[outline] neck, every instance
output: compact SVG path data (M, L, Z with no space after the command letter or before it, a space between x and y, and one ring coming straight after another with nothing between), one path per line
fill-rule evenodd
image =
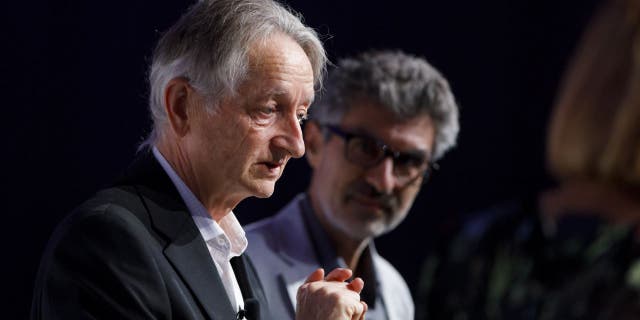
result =
M359 241L354 241L346 245L336 247L337 254L344 259L348 266L351 270L356 271L362 254L368 245L370 241L369 239L365 240Z
M241 200L229 196L228 192L223 192L225 191L221 184L216 184L212 186L205 184L196 172L195 167L180 144L163 136L159 140L155 146L167 161L189 189L208 211L210 215L214 220L219 221L230 212Z

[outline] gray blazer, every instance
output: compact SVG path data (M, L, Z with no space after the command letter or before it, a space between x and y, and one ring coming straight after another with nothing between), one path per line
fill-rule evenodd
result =
M260 266L257 271L267 297L269 308L274 319L294 319L296 293L298 288L310 273L320 267L312 240L307 232L301 206L306 196L302 193L292 201L274 216L249 225L245 228L249 242L248 254L255 265ZM377 276L381 297L387 310L388 318L392 320L406 320L414 318L414 305L407 284L395 268L375 251L374 246L369 246Z

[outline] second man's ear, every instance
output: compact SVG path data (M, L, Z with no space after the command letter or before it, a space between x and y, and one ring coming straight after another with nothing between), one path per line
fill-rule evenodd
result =
M305 125L303 137L304 137L306 152L306 157L309 164L311 168L316 168L320 162L322 155L322 149L324 145L324 136L322 130L318 124L314 121L310 121Z

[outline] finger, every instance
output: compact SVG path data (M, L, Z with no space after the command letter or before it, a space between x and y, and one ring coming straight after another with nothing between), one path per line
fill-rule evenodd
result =
M364 282L361 278L357 277L356 278L352 280L348 285L347 283L347 288L359 294L362 290L364 286Z
M368 305L365 303L367 302L361 301L361 303L363 306L363 312L360 319L358 320L365 320L365 316L367 311L368 311Z
M322 281L324 277L324 269L318 268L309 275L305 281L305 283L300 286L297 291L296 298L296 309L300 309L300 306L306 306L306 301L309 294L308 288L312 282Z
M317 269L309 275L305 281L305 283L320 281L324 279L324 270L323 268L319 268Z
M345 268L337 268L333 270L325 277L326 282L327 281L336 281L341 282L345 281L351 277L353 272L349 269Z
M358 301L354 306L353 314L351 315L351 319L354 320L359 320L364 319L366 311L367 309L368 311L368 306L362 301Z

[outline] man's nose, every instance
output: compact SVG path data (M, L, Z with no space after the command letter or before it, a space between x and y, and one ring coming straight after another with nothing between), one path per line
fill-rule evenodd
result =
M379 192L386 194L391 193L395 187L397 180L394 174L393 165L394 167L393 159L389 157L385 157L381 162L372 167L367 169L365 176L366 181L375 188Z
M276 147L284 149L294 158L299 158L303 156L305 151L305 148L302 131L300 123L295 113L293 116L289 116L281 120L279 132L273 140L273 143Z

